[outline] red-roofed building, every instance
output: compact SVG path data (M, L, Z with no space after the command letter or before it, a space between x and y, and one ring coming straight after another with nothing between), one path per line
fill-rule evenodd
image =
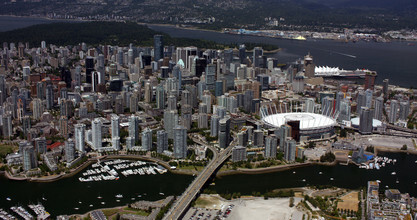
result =
M50 145L47 145L47 149L50 149L51 150L62 145L63 145L65 144L60 142L56 142Z

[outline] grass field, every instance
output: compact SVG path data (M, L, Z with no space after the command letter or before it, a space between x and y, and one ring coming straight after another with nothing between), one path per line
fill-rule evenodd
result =
M5 157L7 154L15 152L13 151L17 149L17 147L16 146L8 145L0 145L0 157Z
M352 192L340 198L343 201L339 202L338 203L337 208L343 210L352 210L356 212L358 211L359 200L358 197L358 192L354 191L356 192Z

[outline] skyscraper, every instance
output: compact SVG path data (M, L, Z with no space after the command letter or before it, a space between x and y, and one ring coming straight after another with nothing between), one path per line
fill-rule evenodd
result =
M48 86L47 84L46 91L46 95L47 105L47 109L50 110L53 108L54 104L54 96L53 87L50 83Z
M315 65L313 61L313 57L309 54L304 57L304 64L305 76L309 78L313 78L315 74Z
M362 107L360 115L359 126L359 132L362 134L371 134L372 132L373 124L372 126L373 120L373 113L370 108L366 107Z
M9 139L13 134L12 122L12 118L10 114L3 114L2 118L3 124L3 131L2 129L3 134L3 138L5 139Z
M262 130L258 130L258 129L254 131L253 136L254 134L253 141L253 146L258 147L264 146L264 134Z
M75 146L77 150L81 152L85 152L85 124L77 124L74 126L75 132L74 130L75 142Z
M74 141L71 139L67 139L69 140L65 141L65 159L67 163L73 161L75 158L75 150Z
M120 141L120 137L116 136L118 137L112 137L112 145L113 149L117 151L120 150L121 150Z
M240 146L235 146L234 148L233 146L232 153L232 161L234 162L245 161L246 159L246 147Z
M85 60L86 72L86 83L90 83L91 85L92 81L92 73L94 70L94 58L89 56L88 57L87 56Z
M361 107L366 106L366 97L364 92L362 91L361 90L358 94L357 99L357 104L356 111L359 115L360 114L361 108Z
M214 92L215 90L215 83L216 77L215 79L216 73L216 65L214 64L208 64L206 68L206 73L205 77L206 89L211 91Z
M273 133L265 138L265 158L276 158L277 152L277 139L275 135Z
M163 58L164 54L163 53L164 47L163 40L163 36L161 35L154 35L154 60L157 61Z
M219 129L219 125L220 117L216 115L212 115L211 117L210 130L210 136L214 137L218 136Z
M137 116L133 115L132 114L129 118L129 129L128 127L129 133L129 137L132 137L134 140L135 145L139 140L139 120Z
M284 158L287 162L295 161L296 153L296 141L290 138L286 138L288 139L285 141Z
M157 153L162 153L166 150L168 150L168 137L167 133L163 130L158 130L157 133Z
M182 159L187 157L187 130L185 127L177 125L174 129L174 157L178 159Z
M145 128L142 132L142 149L146 151L150 151L152 148L152 130L147 127L148 128Z
M384 99L381 95L381 97L376 98L375 103L375 109L374 118L378 120L382 120L384 105Z
M339 117L336 119L340 122L345 121L350 121L351 119L351 109L350 100L346 98L340 101L339 112Z
M366 101L365 102L365 106L369 108L372 108L372 102L373 94L373 90L367 89L365 92Z
M47 152L47 145L46 138L44 137L37 137L39 138L35 138L35 149L36 153L42 154Z
M382 90L383 94L383 98L385 99L388 99L389 95L388 86L389 88L389 79L384 79L383 82L383 92Z
M399 120L406 121L410 111L410 105L409 101L402 101L404 102L400 102L399 115Z
M156 87L156 100L157 108L160 109L165 109L165 101L166 97L164 88L162 84L161 84Z
M229 145L230 141L230 117L225 117L219 121L219 136L218 134L219 144L220 148L225 148Z
M113 114L111 118L111 136L112 138L116 137L120 137L120 121L119 116L118 116L115 114Z
M282 125L279 129L278 134L279 132L279 138L280 142L279 143L281 152L282 151L283 151L286 145L287 137L291 137L291 127L287 125Z
M374 90L374 86L375 82L376 74L375 72L367 72L365 75L365 82L364 89L367 90L367 89Z
M34 148L32 145L28 144L29 145L24 146L22 150L23 158L23 167L24 171L27 171L33 169L37 167L37 158L35 153Z
M397 121L398 105L398 101L396 100L391 100L389 116L388 119L389 117L389 123L393 124Z
M102 124L100 119L99 118L95 118L92 122L92 146L93 150L100 150L102 147Z
M174 133L173 129L178 125L178 114L176 110L165 110L164 113L164 130L168 133L168 137L169 139L173 139L174 137Z

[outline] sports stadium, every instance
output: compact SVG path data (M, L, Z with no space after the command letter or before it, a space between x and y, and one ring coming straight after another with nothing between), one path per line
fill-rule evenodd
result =
M299 131L300 141L305 141L321 139L327 138L331 137L334 133L334 126L338 124L333 117L320 114L305 112L273 113L265 109L261 111L262 120L265 124L273 128L278 128L283 125L288 124L294 129ZM293 127L294 125L297 127Z

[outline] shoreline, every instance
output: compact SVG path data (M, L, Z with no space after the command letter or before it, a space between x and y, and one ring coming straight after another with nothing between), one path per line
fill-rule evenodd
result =
M240 174L243 175L251 175L271 173L280 172L314 165L325 166L331 166L355 164L351 161L347 164L341 164L342 161L336 160L332 162L316 162L314 161L302 163L273 166L274 167L254 168L256 169L239 168L235 170L230 170L220 171L216 173L215 177L220 178L225 176L236 175ZM13 177L9 172L5 171L0 172L0 175L4 175L7 179L15 181L23 181L44 183L57 181L61 179L72 177L80 172L93 163L97 162L97 158L91 158L71 172L69 173L52 176L42 177ZM128 159L139 160L156 163L164 167L170 172L174 174L183 175L198 175L200 172L193 170L171 169L171 167L168 163L157 158L153 158L145 156L139 155L107 155L100 158L101 161L105 161L115 159ZM374 155L376 155L381 152L384 153L404 153L417 155L417 151L413 150L408 150L406 151L398 149L394 149L385 147L375 147Z
M51 21L74 22L133 22L137 24L148 26L172 27L173 28L186 30L199 31L203 31L216 33L227 34L232 34L230 33L226 33L222 30L231 28L223 27L221 31L217 30L210 29L200 28L193 26L187 27L181 26L182 24L178 24L150 23L120 20L93 20L85 19L87 20L76 19L52 18L41 16L24 16L4 14L0 14L0 17L4 17L27 18L32 18L43 19ZM242 34L242 36L246 36L261 37L286 40L295 40L297 39L286 38L282 38L270 36L258 35L246 34ZM388 39L390 40L386 42L374 42L377 43L404 42L405 43L413 43L417 42L417 40ZM351 41L347 42L342 41L339 39L315 38L307 38L307 40L313 41L317 40L332 41L346 43L352 43ZM274 51L278 52L281 48L271 51L272 52L265 51L265 53L274 53ZM29 25L32 26L34 25ZM363 41L366 42L368 41Z

